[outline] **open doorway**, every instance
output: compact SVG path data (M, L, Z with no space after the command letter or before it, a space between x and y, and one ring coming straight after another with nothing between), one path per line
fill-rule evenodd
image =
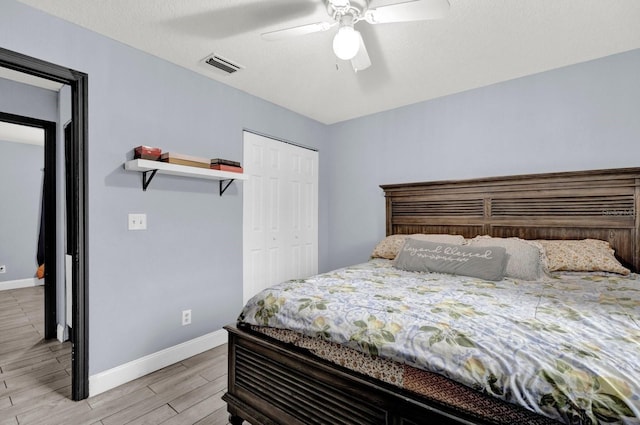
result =
M56 261L55 226L45 227L45 211L56 211L55 187L56 169L55 162L56 140L56 126L54 122L6 113L0 111L0 121L5 137L1 137L2 159L5 164L2 168L3 180L15 182L4 187L3 197L6 204L3 213L3 225L7 227L3 237L9 245L3 247L11 250L4 255L11 255L13 264L7 278L3 280L3 289L16 288L41 284L35 277L31 282L23 278L35 275L37 266L42 265L42 271L46 270L46 274L37 276L44 282L43 324L44 339L56 338Z
M88 100L87 96L88 76L84 73L50 63L15 52L0 48L0 66L12 70L69 85L71 89L71 124L70 128L72 157L70 167L67 171L73 183L73 191L70 195L70 212L72 216L71 266L72 282L72 318L73 324L70 337L72 344L72 400L79 400L87 398L89 394L88 367L88 281L87 218L88 212L87 173L87 122ZM55 228L55 218L49 215L45 224L45 229Z

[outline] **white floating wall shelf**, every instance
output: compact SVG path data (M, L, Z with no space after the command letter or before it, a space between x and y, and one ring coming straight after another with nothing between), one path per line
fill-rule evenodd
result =
M224 193L231 183L235 180L247 180L249 177L242 173L231 172L188 166L174 164L158 161L139 159L124 162L124 170L142 172L142 185L145 192L156 173L196 178L214 180L219 180L220 196Z

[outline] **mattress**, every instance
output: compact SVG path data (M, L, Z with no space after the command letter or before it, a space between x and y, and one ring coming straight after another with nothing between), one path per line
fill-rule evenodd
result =
M640 369L637 357L640 346L640 281L637 275L565 274L534 282L507 279L497 282L444 274L407 272L393 268L391 260L376 259L302 280L289 281L262 291L248 302L239 318L239 322L252 325L282 340L303 345L320 355L328 353L329 360L344 366L362 365L360 372L400 387L421 393L421 371L450 379L476 392L520 406L527 410L564 423L640 423ZM357 352L374 361L366 363L333 353L323 343ZM267 329L282 329L292 333L277 335Z

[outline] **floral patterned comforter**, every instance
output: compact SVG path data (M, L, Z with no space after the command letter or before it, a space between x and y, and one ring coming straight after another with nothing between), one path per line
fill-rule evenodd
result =
M239 322L290 330L342 344L351 348L442 375L475 389L567 423L607 423L640 424L640 276L565 275L540 282L531 282L508 279L497 282L444 274L407 272L393 268L390 260L375 259L368 262L301 280L292 280L264 290L249 301L240 314Z

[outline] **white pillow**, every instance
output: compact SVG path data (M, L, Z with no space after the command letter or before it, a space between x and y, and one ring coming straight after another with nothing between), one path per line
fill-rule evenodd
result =
M469 245L481 247L497 246L504 247L510 258L505 271L505 276L517 279L532 281L542 280L545 276L545 268L543 258L544 252L541 246L537 242L524 240L519 238L499 238L487 236L477 236L469 241Z

